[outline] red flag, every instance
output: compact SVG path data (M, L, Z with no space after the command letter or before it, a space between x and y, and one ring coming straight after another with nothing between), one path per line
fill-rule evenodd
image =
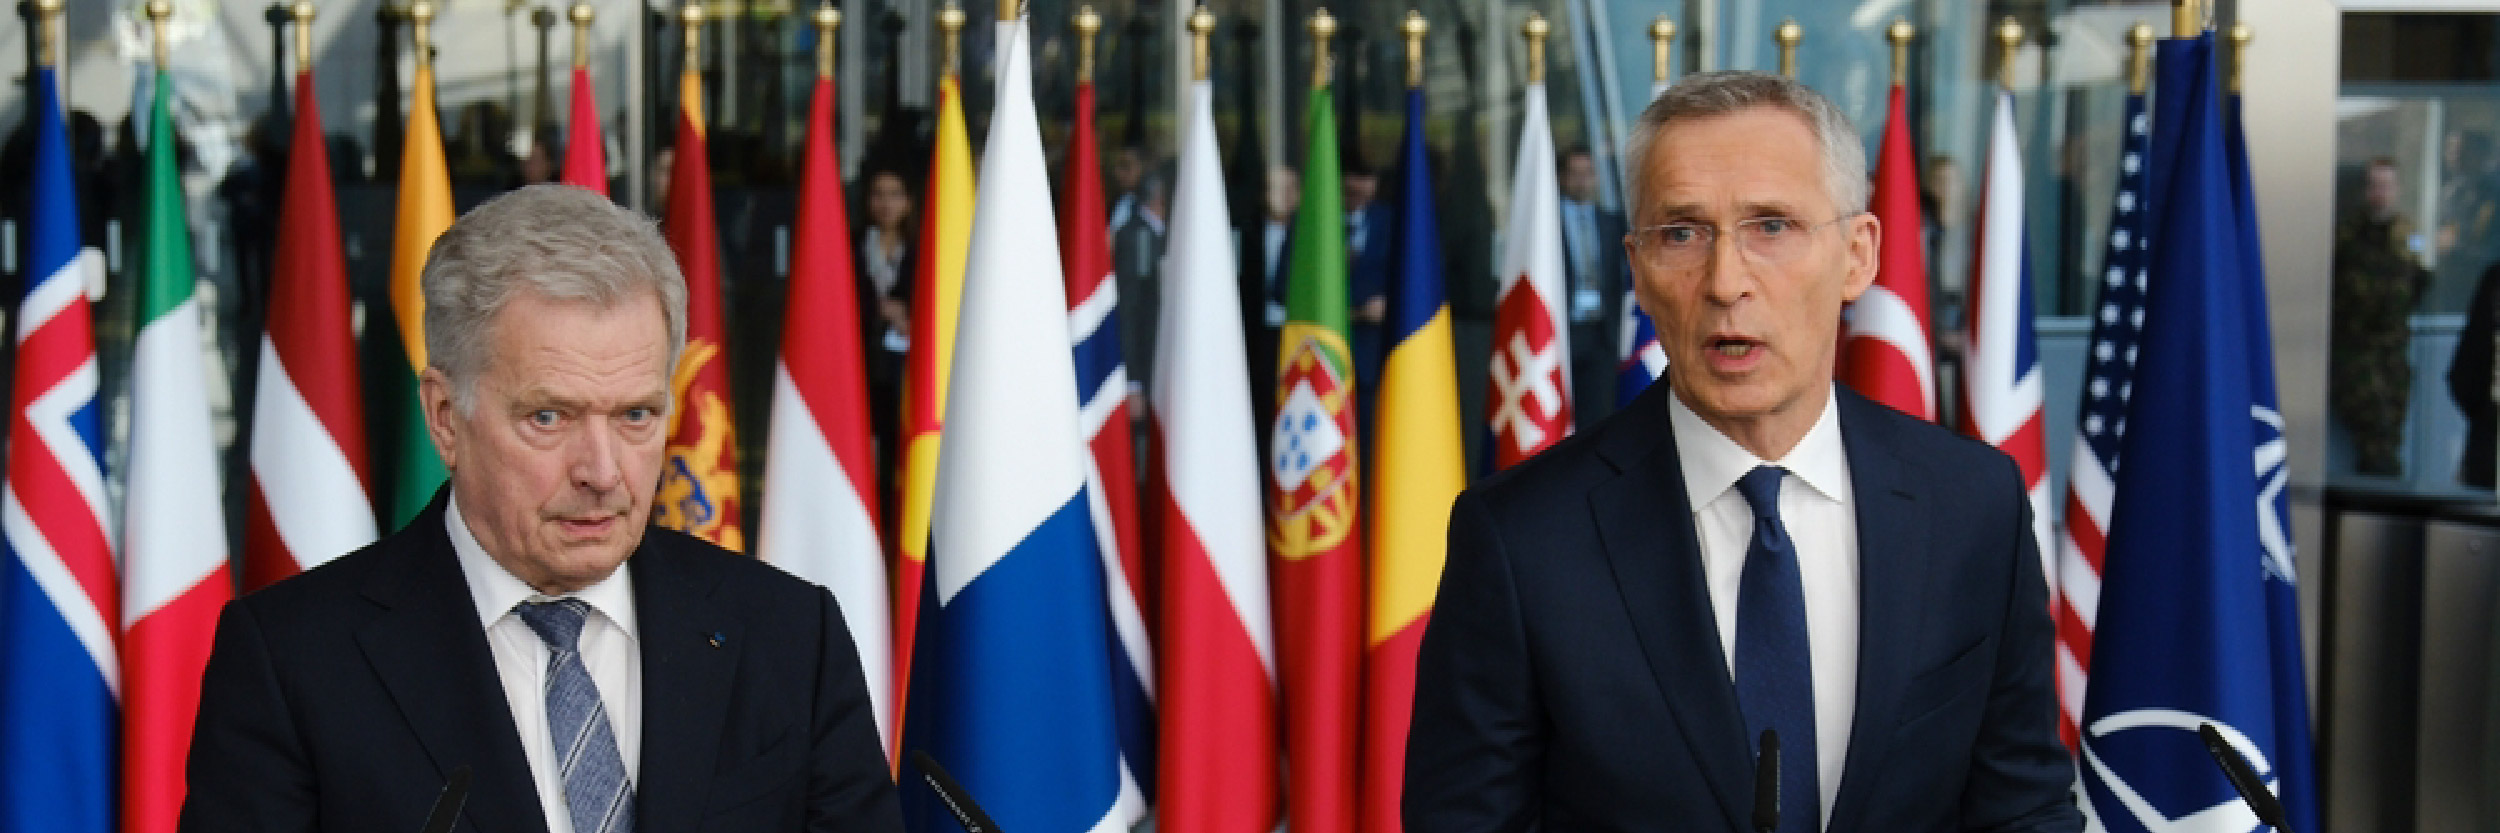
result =
M684 271L687 294L686 345L672 379L673 410L665 463L652 514L652 523L696 535L731 550L745 550L739 511L739 471L728 378L719 269L720 263L703 125L700 78L690 63L681 80L680 109L663 231Z
M606 195L608 191L603 139L598 119L595 94L587 67L577 59L573 74L566 153L561 177L564 183Z
M1904 413L1934 422L1936 416L1926 267L1922 242L1923 227L1914 150L1910 147L1903 88L1896 84L1891 90L1889 115L1874 182L1872 210L1882 223L1879 272L1875 284L1849 308L1837 363L1837 378L1860 393Z
M368 544L378 535L371 495L360 380L350 319L349 295L330 172L311 73L299 73L294 134L281 217L266 329L261 346L250 451L251 488L244 543L244 589L260 588Z

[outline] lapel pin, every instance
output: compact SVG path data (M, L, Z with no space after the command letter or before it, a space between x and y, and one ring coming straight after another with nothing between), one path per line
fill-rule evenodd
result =
M715 631L708 635L708 642L711 647L715 649L723 647L727 640L726 636L723 632Z

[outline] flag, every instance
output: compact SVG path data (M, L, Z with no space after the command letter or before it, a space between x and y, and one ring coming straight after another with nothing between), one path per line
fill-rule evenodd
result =
M1355 827L1361 685L1363 590L1354 367L1349 347L1348 263L1331 88L1317 85L1309 98L1307 156L1288 269L1287 319L1280 332L1275 419L1269 453L1272 482L1269 540L1276 557L1274 606L1280 649L1288 780L1288 826L1297 833L1345 833Z
M2287 802L2296 829L2317 830L2305 728L2299 668L2284 667L2277 634L2297 635L2293 621L2276 618L2277 599L2288 602L2294 575L2277 508L2284 475L2280 417L2273 409L2265 312L2238 199L2216 83L2210 34L2158 45L2153 148L2153 230L2139 354L2121 452L2083 722L2082 766L2090 819L2099 829L2254 829L2257 824L2194 735L2199 724L2212 723Z
M423 333L422 270L434 241L455 219L435 104L434 76L430 60L418 56L408 128L404 139L390 277L392 314L376 319L386 330L377 337L396 340L404 349L405 367L385 367L375 382L381 389L386 412L377 419L391 461L385 529L399 529L427 505L448 475L428 433L417 385L418 376L428 365Z
M1073 130L1067 150L1066 195L1059 221L1080 419L1089 447L1086 469L1091 518L1105 572L1108 609L1117 645L1113 665L1113 694L1117 704L1122 751L1150 804L1154 795L1155 754L1153 698L1154 656L1147 623L1145 554L1139 524L1138 493L1127 376L1119 333L1119 306L1104 223L1100 174L1094 127L1095 90L1090 78L1077 83Z
M936 488L942 428L947 413L949 381L975 202L974 181L958 77L951 71L939 80L939 107L913 293L910 343L906 354L901 426L904 437L900 486L901 516L898 527L894 630L897 693L910 691ZM907 725L909 698L899 698L903 708L894 718L898 726Z
M837 599L861 664L876 724L887 749L894 749L889 580L882 545L857 293L838 163L833 154L833 79L819 75L811 97L793 255L767 443L769 468L758 532L758 554L763 560L829 589Z
M97 412L98 373L88 288L102 283L102 257L79 241L76 195L55 70L49 61L36 67L31 84L32 144L24 244L25 293L10 323L17 325L5 478L0 480L0 542L8 559L0 568L0 829L70 833L110 833L115 830L117 697L122 676L117 653L120 601L102 466L102 441Z
M1573 422L1567 323L1564 318L1565 280L1557 170L1543 83L1526 86L1523 121L1503 242L1490 362L1490 420L1494 469L1504 469L1539 452L1571 433Z
M1439 583L1451 505L1465 484L1464 455L1459 416L1455 356L1425 142L1423 92L1411 86L1407 93L1407 128L1398 166L1395 223L1389 243L1394 268L1386 318L1390 346L1378 393L1370 511L1370 604L1366 637L1362 829L1368 833L1395 833L1401 829L1399 807L1414 690L1417 653Z
M332 187L312 73L298 74L295 125L266 328L260 353L250 447L251 489L244 539L245 588L256 589L359 548L377 538L367 461L362 399L347 280Z
M170 73L159 67L151 107L136 322L130 381L129 440L123 514L123 676L124 682L122 829L126 833L174 832L185 790L184 770L204 672L221 608L234 594L227 553L217 456L205 383L205 320L194 290L193 254L172 136Z
M1123 831L1143 814L1142 798L1121 754L1112 694L1115 647L1106 606L1103 566L1094 535L1064 291L1038 126L1030 92L1030 50L1020 20L1002 47L998 100L980 174L993 190L974 212L965 272L961 323L939 468L918 668L910 690L920 717L905 725L909 748L926 750L952 772L1004 829L1023 831ZM921 779L903 779L903 804L910 829L926 833L955 829L955 820Z
M2086 352L2085 381L2070 464L2052 607L2055 626L2062 736L2071 750L2079 747L2079 722L2083 709L2119 453L2143 312L2147 234L2150 128L2143 95L2133 93L2126 102L2121 159L2100 292Z
M1922 239L1924 232L1914 151L1910 141L1904 89L1897 83L1891 88L1888 121L1883 137L1873 189L1873 211L1881 226L1880 264L1875 284L1848 307L1838 358L1838 380L1867 397L1909 415L1931 421L1937 420L1926 267Z
M1654 323L1638 303L1635 276L1625 282L1618 348L1620 359L1617 381L1617 408L1625 407L1665 371L1666 357L1657 339ZM1653 81L1652 96L1653 100L1672 86L1663 77ZM1627 160L1627 167L1647 164L1647 159Z
M1156 817L1159 828L1174 833L1269 833L1278 822L1277 682L1267 554L1261 544L1263 499L1245 334L1236 291L1232 239L1223 224L1226 193L1219 175L1210 81L1193 83L1163 267L1164 287L1151 412L1160 450L1157 501L1161 539L1159 738Z
M561 176L561 182L606 195L608 179L604 153L604 140L600 125L593 82L586 65L578 61L573 70L567 143Z
M1993 122L1979 214L1980 232L1971 291L1969 351L1964 364L1962 431L2004 452L2017 463L2025 482L2044 577L2055 575L2050 543L2044 420L2044 385L2034 333L2032 292L2024 231L2022 168L2014 125L2012 93L1999 89Z
M688 533L737 552L745 549L740 514L741 499L736 438L731 406L723 311L719 253L708 164L699 72L691 62L681 77L675 151L664 221L664 233L684 272L686 287L686 344L671 379L672 406L667 452L650 522Z

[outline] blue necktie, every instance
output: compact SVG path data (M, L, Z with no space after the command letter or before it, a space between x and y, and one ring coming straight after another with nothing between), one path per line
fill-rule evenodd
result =
M1754 529L1741 574L1737 604L1735 683L1749 745L1766 729L1777 730L1780 743L1780 833L1814 833L1821 830L1817 747L1808 632L1797 552L1780 518L1778 496L1785 469L1762 465L1743 476L1736 485L1755 513Z
M546 678L546 702L549 724L574 833L630 833L634 828L633 792L601 696L581 659L577 643L590 608L584 601L569 599L524 603L517 609L520 616L551 649Z

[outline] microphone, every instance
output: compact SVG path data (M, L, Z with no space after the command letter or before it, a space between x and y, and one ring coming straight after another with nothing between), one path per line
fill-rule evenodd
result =
M465 803L472 780L472 768L464 763L453 770L432 806L421 828L422 833L450 833Z
M939 797L967 833L1001 833L998 827L971 798L967 792L925 750L914 750L909 754L913 763L922 773L924 780Z
M2244 802L2255 814L2261 823L2281 833L2293 833L2286 822L2286 813L2279 799L2264 785L2238 750L2228 742L2212 723L2201 723L2197 731L2208 751Z
M1766 728L1759 735L1760 752L1757 759L1753 819L1753 827L1761 833L1772 833L1779 827L1780 783L1780 744L1775 730Z

